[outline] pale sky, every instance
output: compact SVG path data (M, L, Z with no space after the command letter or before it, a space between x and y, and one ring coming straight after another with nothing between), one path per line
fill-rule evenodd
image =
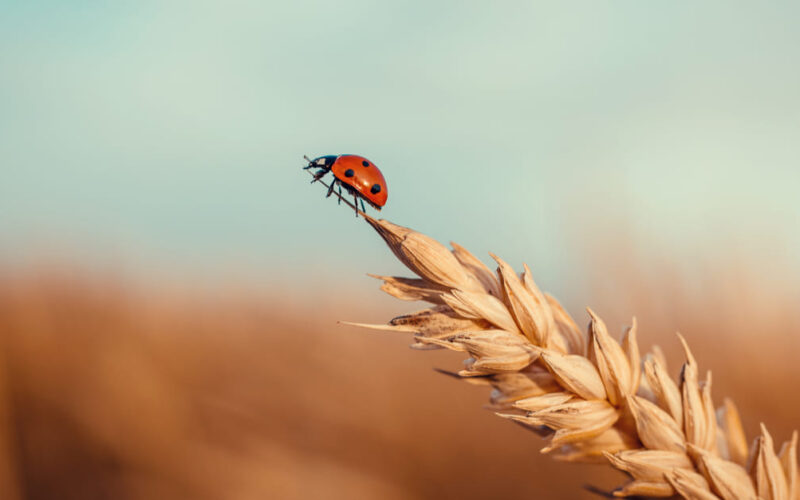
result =
M453 239L484 256L490 249L518 266L524 259L550 282L571 277L587 249L574 247L581 237L631 239L643 252L654 250L678 259L709 259L722 250L790 260L800 251L800 34L796 2L375 2L346 0L331 2L87 2L0 2L0 256L13 263L32 252L59 252L90 261L120 260L147 269L177 268L201 271L237 266L275 275L296 271L351 275L397 269L380 242L301 171L302 155L357 153L381 167L389 185L389 201L381 216L448 241Z

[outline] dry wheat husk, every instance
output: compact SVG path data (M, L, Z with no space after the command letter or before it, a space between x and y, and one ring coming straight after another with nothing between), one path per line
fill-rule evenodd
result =
M550 439L542 451L565 461L604 461L628 474L632 480L614 491L614 495L658 498L678 495L688 499L735 499L800 500L797 458L797 433L776 452L765 426L749 450L737 409L729 399L717 410L712 401L710 371L701 379L699 366L684 338L679 335L686 359L677 382L669 377L664 356L658 349L642 357L639 351L635 318L620 342L611 336L601 318L589 309L589 329L584 333L556 299L540 291L527 267L518 275L507 262L492 254L498 265L496 274L466 249L453 243L453 251L431 238L405 227L365 216L365 220L379 233L399 260L416 274L417 278L372 276L383 281L382 290L402 300L421 300L433 304L430 308L395 318L387 325L358 325L414 334L414 348L455 350L469 355L458 376L491 385L490 406L501 416L522 424Z

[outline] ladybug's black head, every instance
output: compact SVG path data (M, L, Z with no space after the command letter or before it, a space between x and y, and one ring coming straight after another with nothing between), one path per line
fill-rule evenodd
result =
M338 157L338 155L328 155L326 156L322 156L315 159L311 161L310 166L323 168L330 169Z

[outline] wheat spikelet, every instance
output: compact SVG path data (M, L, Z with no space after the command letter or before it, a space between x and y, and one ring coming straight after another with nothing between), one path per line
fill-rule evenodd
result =
M433 239L405 227L365 216L365 220L380 234L392 251L418 278L373 276L383 281L382 289L398 299L428 301L433 307L392 319L387 325L355 325L415 334L413 347L424 349L446 348L469 355L458 376L492 386L490 405L501 417L523 424L550 440L542 451L565 461L601 461L627 473L632 480L612 493L616 496L670 497L677 495L691 499L736 499L799 500L796 432L776 455L771 437L764 426L749 451L737 409L729 399L716 410L711 397L712 381L710 371L701 379L698 363L681 335L686 360L677 383L668 376L664 358L659 350L641 357L637 342L637 327L635 318L620 342L612 338L602 320L591 309L588 332L584 333L556 299L541 292L526 265L520 275L499 257L492 255L498 266L496 274L464 248L452 243L452 251Z

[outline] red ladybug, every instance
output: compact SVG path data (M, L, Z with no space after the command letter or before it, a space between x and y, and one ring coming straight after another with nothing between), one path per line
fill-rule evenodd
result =
M328 189L327 198L331 195L336 184L338 187L340 202L342 187L354 196L354 206L360 197L362 210L364 210L364 199L378 211L384 206L387 200L388 192L386 182L380 170L370 161L362 156L354 155L330 155L319 157L313 160L305 159L310 162L304 169L318 168L311 183L321 179L329 172L333 173L334 179ZM356 217L358 213L356 206Z

